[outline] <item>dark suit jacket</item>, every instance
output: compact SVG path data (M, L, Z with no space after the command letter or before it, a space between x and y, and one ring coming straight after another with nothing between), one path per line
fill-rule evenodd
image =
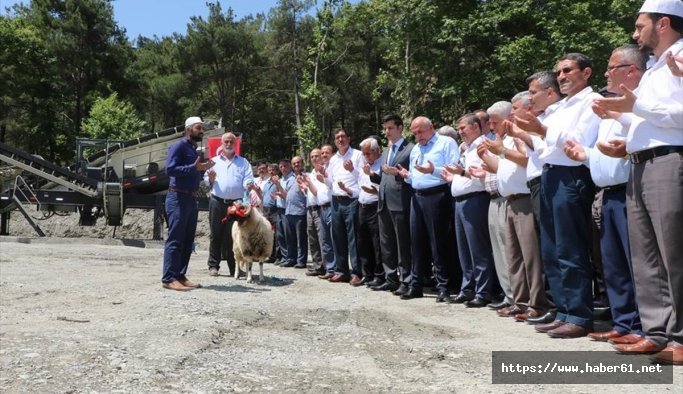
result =
M378 207L379 211L386 205L390 211L403 211L408 212L410 208L410 202L413 192L412 188L400 175L390 176L381 171L381 177L378 194L379 198ZM382 167L385 164L392 166L399 164L408 170L409 164L410 153L415 145L404 139L403 143L398 149L391 162L387 164L387 159L391 148L385 148L380 158Z

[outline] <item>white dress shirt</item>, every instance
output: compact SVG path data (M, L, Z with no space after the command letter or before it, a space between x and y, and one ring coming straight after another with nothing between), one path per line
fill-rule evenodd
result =
M475 192L485 191L484 179L475 178L471 178L459 175L454 175L451 185L451 194L455 197ZM483 142L484 136L478 136L470 145L466 147L461 157L461 162L466 173L471 166L477 166L481 167L483 162L477 153L477 146Z
M579 166L583 163L569 159L564 152L565 141L571 140L581 145L592 147L597 137L600 119L592 110L593 101L601 96L593 91L591 87L586 87L574 96L566 98L560 101L556 110L545 119L547 130L545 138L546 147L538 154L544 164L568 166Z
M247 186L254 183L252 168L246 159L235 154L231 160L221 154L210 159L216 163L210 170L216 172L216 177L214 183L210 184L208 175L209 171L205 171L204 178L206 185L211 187L211 194L222 199L235 200L244 198Z
M378 193L369 193L363 190L363 188L361 187L359 194L359 203L364 204L368 204L378 202ZM359 178L359 186L364 186L370 188L374 188L375 190L379 190L379 184L371 182L369 175L366 175L364 171L361 171ZM379 157L370 167L370 171L375 174L379 174L381 168Z
M498 192L505 197L515 194L529 194L530 190L526 185L526 168L519 165L508 159L499 159L498 164L497 178ZM506 135L503 140L503 146L509 150L516 151L514 139Z
M345 154L341 155L339 151L334 154L331 158L327 170L327 174L331 181L332 185L332 194L336 196L341 196L357 198L359 194L358 178L364 162L361 152L353 148L349 147ZM345 160L350 160L353 165L353 171L346 171L343 164ZM337 185L340 180L343 184L353 192L350 196Z
M683 79L672 74L666 63L666 55L662 55L650 69L645 72L636 91L637 99L633 108L633 118L626 141L626 149L630 153L665 145L670 146L683 146ZM679 39L663 53L671 51L674 55L683 56L683 39Z
M587 157L586 163L590 169L591 176L596 186L603 187L626 183L628 179L630 166L630 162L622 158L615 158L607 156L602 153L595 147L590 148L584 147ZM606 119L601 122L597 141L604 142L619 138L623 133L624 125L613 119Z

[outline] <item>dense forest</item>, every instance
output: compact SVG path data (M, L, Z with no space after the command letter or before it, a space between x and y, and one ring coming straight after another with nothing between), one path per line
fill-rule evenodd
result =
M76 137L124 139L179 125L189 114L219 120L229 129L242 134L248 158L271 159L307 152L311 147L329 141L334 128L345 127L356 144L367 135L380 133L382 116L393 111L408 120L415 115L428 115L437 125L450 124L462 114L507 99L526 87L523 80L531 73L552 68L557 57L568 52L583 52L594 61L593 88L603 87L605 66L612 48L631 42L634 17L643 0L366 0L353 4L343 0L282 0L268 12L238 19L220 2L207 2L208 18L192 17L183 32L167 37L140 37L129 43L125 30L114 21L111 0L32 0L29 5L17 5L0 16L0 140L64 165L73 162Z

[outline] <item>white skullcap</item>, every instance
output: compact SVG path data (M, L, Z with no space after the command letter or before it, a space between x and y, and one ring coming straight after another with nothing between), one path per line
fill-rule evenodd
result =
M194 116L186 119L185 123L185 127L186 129L191 126L198 123L203 123L202 119L200 117Z
M640 9L639 13L654 13L677 16L683 18L683 1L679 0L646 0Z

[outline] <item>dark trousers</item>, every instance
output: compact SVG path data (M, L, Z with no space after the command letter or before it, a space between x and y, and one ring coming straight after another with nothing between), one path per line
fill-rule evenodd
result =
M433 262L438 291L447 291L449 287L450 273L452 269L451 249L453 248L452 237L448 230L450 217L443 212L450 212L451 197L447 186L441 191L430 194L421 194L418 190L412 199L410 216L411 232L411 238L412 272L410 286L413 290L422 291L425 268Z
M320 208L320 228L319 237L321 246L323 262L323 267L326 273L334 274L336 268L334 247L331 236L331 226L332 210L331 205Z
M275 231L277 224L277 207L263 207L263 212L264 216L269 222L274 230L273 233L273 247L270 258L268 260L269 263L271 263L281 256L279 256L279 250L277 246L276 237L276 231Z
M190 195L169 191L166 196L165 204L165 208L168 220L168 236L165 243L163 263L162 282L168 283L178 279L184 279L187 270L192 250L196 230L198 214L198 207L196 198Z
M582 166L553 166L543 170L541 182L541 249L544 268L553 298L558 310L556 319L592 329L593 313L592 279L593 269L589 256L591 241L591 207L594 196L594 186L588 168Z
M377 202L369 204L359 204L358 252L363 274L363 276L369 279L375 277L384 280L384 268L383 270L379 233Z
M469 297L477 296L486 300L492 300L491 289L495 267L494 262L488 224L488 213L490 201L490 196L485 192L455 203L455 228L460 264L463 272L460 293Z
M381 244L382 260L385 276L385 280L393 284L402 283L407 286L411 281L411 248L410 225L410 210L405 211L390 211L385 204L382 210L378 211L380 240Z
M230 275L234 275L235 265L235 261L234 254L232 249L233 243L231 231L234 219L227 217L227 211L229 205L210 197L209 202L209 214L210 236L208 267L213 268L220 269L220 260L226 259Z
M602 202L600 238L601 242L602 261L606 290L609 301L614 329L623 334L627 334L633 332L639 335L643 335L638 309L636 303L632 264L631 264L626 211L626 188L620 190L603 192Z
M288 257L286 234L287 223L286 221L285 208L276 208L276 216L277 220L276 225L276 242L278 250L278 254L280 258L284 261L286 261Z
M322 271L323 264L322 259L321 243L319 233L320 235L320 206L309 207L307 209L307 228L308 246L313 266L312 270Z
M360 277L362 272L358 256L356 237L358 226L358 200L347 197L340 197L333 196L332 201L332 230L331 234L335 252L336 274L349 275L349 259L351 264L351 274Z
M287 261L305 265L307 261L308 249L306 224L306 215L286 215L286 222L287 224L285 236L287 243Z

